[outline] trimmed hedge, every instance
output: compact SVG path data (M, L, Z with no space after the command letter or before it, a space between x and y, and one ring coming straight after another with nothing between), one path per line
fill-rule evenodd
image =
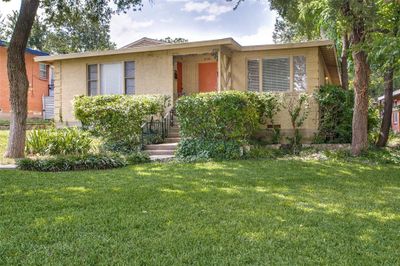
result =
M157 95L141 96L115 95L108 95L106 96L79 96L74 98L74 107L75 117L81 121L83 127L88 130L94 135L103 138L109 147L123 147L126 152L137 150L140 140L141 130L141 126L150 115L162 115L170 100L168 96Z
M248 139L259 125L260 117L259 106L255 94L237 91L230 91L221 93L205 93L182 97L178 101L176 107L177 115L180 122L180 130L182 138L195 138L205 140L243 140Z
M68 156L64 156L41 158L34 159L28 158L21 159L17 161L17 165L18 169L23 170L33 171L50 172L71 171L80 170L93 170L106 169L117 168L122 167L127 165L127 161L122 157L118 155L107 155L97 154L99 155L89 154L91 155Z
M280 109L281 99L276 94L233 91L227 91L220 93L209 93L197 94L180 98L177 103L176 109L180 124L180 131L182 138L177 150L177 156L182 159L190 160L194 160L198 159L202 160L211 158L216 159L236 159L243 156L243 146L247 144L249 140L260 126L261 124L272 123L274 117Z

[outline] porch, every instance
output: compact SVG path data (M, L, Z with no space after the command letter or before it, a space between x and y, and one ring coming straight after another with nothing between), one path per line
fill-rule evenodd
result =
M228 47L220 46L222 47L210 49L210 52L203 52L187 54L173 55L174 77L174 91L173 95L175 100L181 96L186 95L190 95L195 93L214 92L219 92L232 89L232 51Z

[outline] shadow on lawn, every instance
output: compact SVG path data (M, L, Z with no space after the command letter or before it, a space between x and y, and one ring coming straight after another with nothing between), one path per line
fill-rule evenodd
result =
M267 251L289 257L294 256L316 262L325 257L325 262L344 262L355 264L360 257L365 262L378 263L377 259L392 250L391 255L385 262L395 264L399 249L400 213L398 206L400 198L400 178L395 174L400 168L395 166L371 166L352 163L289 161L259 161L214 162L190 164L150 164L134 166L116 170L61 173L38 173L28 172L23 176L8 178L8 182L0 181L0 200L10 203L9 217L14 217L12 211L27 208L27 212L34 212L35 219L28 224L42 231L54 226L58 229L68 226L73 230L86 227L89 233L110 239L119 238L132 240L127 232L142 235L149 244L142 252L158 253L150 236L160 241L163 251L167 243L180 252L192 250L192 243L200 243L199 251L215 248L211 254L215 254L219 244L224 248L220 252L235 255L241 249L246 251L250 260L264 257Z

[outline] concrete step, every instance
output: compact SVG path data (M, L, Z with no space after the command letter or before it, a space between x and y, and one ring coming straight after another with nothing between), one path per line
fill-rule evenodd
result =
M168 134L168 138L180 138L180 136L179 132L169 132Z
M172 155L151 155L150 158L151 161L167 161L172 159L176 156Z
M169 137L165 139L164 143L179 143L179 142L181 138L179 137Z
M163 143L161 144L150 144L145 146L145 150L175 150L177 147L178 143Z
M170 128L169 131L169 133L179 133L180 129L178 128Z
M146 151L150 156L159 155L167 155L174 156L175 150L146 150Z

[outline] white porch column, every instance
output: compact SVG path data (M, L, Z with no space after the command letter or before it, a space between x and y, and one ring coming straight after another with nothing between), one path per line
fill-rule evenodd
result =
M221 92L221 81L222 69L222 65L221 58L222 60L221 47L218 51L218 67L217 84L217 91L220 92Z

